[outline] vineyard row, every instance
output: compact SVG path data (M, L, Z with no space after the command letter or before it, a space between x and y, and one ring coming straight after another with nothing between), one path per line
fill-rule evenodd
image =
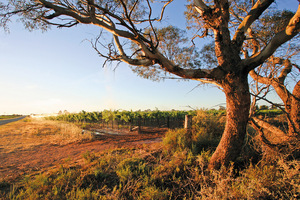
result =
M170 123L180 122L184 120L185 115L195 115L197 111L161 111L157 110L153 111L127 111L123 110L121 111L117 110L111 111L113 110L105 110L101 112L90 112L82 111L79 113L67 113L56 116L51 116L46 119L61 121L75 122L80 123L80 122L95 123L108 123L127 124L138 125L142 123L145 126L151 126L153 125L158 127L164 124L168 124L168 128L170 125Z
M141 111L109 110L105 110L100 112L90 112L82 111L79 113L66 113L55 116L47 117L47 119L51 120L72 122L79 123L93 123L106 124L108 127L108 124L128 125L141 126L153 126L158 127L165 126L169 128L171 127L178 128L182 126L186 115L190 115L195 116L198 111L180 111L176 110L168 111L162 111L158 110L150 111ZM279 110L261 110L256 113L259 115L275 116L283 113ZM223 110L207 110L206 112L210 113L214 115L225 115L227 111Z

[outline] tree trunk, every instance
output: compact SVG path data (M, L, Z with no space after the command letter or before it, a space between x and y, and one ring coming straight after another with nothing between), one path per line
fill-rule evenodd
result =
M248 121L250 105L250 96L247 75L245 75L238 77L233 77L229 75L225 79L222 85L226 96L226 109L227 113L225 129L220 142L210 161L209 166L210 169L219 169L223 165L228 166L232 160L234 162L239 155L243 145L244 139L246 132L246 128Z
M291 101L291 107L290 116L292 123L289 123L289 136L299 136L300 132L300 81L298 81L294 88L293 92L291 96L292 100Z

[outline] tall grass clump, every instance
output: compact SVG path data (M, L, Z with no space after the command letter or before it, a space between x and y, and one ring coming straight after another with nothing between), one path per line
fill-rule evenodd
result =
M209 112L205 110L198 110L196 114L193 118L193 132L194 148L194 152L199 153L203 150L209 150L214 151L218 144L224 130L225 124L225 118L224 114L220 112L218 113Z

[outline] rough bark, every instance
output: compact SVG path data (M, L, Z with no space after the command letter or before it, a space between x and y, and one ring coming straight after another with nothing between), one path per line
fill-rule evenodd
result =
M223 165L227 166L239 156L244 140L246 132L246 127L248 122L248 118L250 105L250 96L247 75L243 75L239 77L231 77L231 75L227 75L226 81L223 85L224 91L226 95L226 106L227 116L225 129L223 135L219 144L210 161L209 168L218 169Z
M289 123L289 136L300 136L300 81L298 81L294 88L293 92L291 96L291 109L290 116L292 123Z

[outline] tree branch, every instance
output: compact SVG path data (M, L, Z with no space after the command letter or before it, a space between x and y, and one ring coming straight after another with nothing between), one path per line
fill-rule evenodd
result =
M294 16L293 16L284 30L276 34L268 44L263 50L256 54L255 54L249 58L243 60L243 65L247 67L249 71L255 68L261 64L265 62L265 60L271 56L277 49L280 46L294 37L299 33L300 29L300 4L297 11Z
M217 82L213 80L205 79L195 79L203 83L212 84L218 87L219 89L223 91L222 86L222 85Z
M170 0L166 2L163 7L161 11L160 18L159 19L155 19L155 21L161 21L163 18L164 13L165 9L173 0Z
M149 59L145 58L146 59L132 59L126 55L121 44L120 43L118 36L114 35L113 35L115 43L120 53L119 59L124 62L131 65L138 66L150 66L156 63L154 63L154 62Z
M278 77L278 80L283 84L287 76L292 70L292 64L289 59L285 59L285 60L282 59L281 61L284 66L284 69L283 69Z
M132 14L132 13L137 5L139 0L136 0L130 11L128 16L129 16L130 19Z
M248 29L255 20L259 18L259 16L275 1L273 0L258 0L252 8L248 14L243 20L239 26L232 40L236 44L236 48L240 49L245 39L245 33L246 33Z
M71 10L67 8L59 6L45 0L39 0L45 7L53 10L56 14L69 16L77 20L81 23L86 24L93 24L101 27L114 35L122 37L130 40L136 43L140 43L142 41L137 41L140 39L150 44L152 42L144 38L141 34L137 34L137 30L133 27L133 28L126 24L126 23L123 19L116 15L110 12L106 9L99 6L95 4L91 1L88 3L92 6L93 6L101 11L106 14L119 21L121 25L125 26L128 31L124 30L118 29L113 25L103 18L104 17L108 18L104 15L97 15L96 17L88 15L81 13L76 10ZM103 16L100 19L99 16Z
M203 15L205 13L211 13L212 11L212 9L208 6L201 0L194 0L195 8L197 11L198 13L199 11L200 15Z
M252 119L251 118L250 122L252 126L259 134L260 139L263 143L272 148L276 147L278 145L271 142L266 138L262 127L256 123L256 121Z
M166 7L172 2L174 1L172 0L168 0L164 5L161 10L161 12L159 18L146 19L140 20L134 20L132 19L133 22L137 24L145 22L148 22L150 20L151 22L155 21L158 22L162 21Z
M159 44L159 42L156 32L154 28L151 20L152 10L149 0L147 0L147 2L149 9L149 17L148 15L149 19L148 21L149 23L151 28L154 34L156 42L158 43L154 46L153 42L152 45L153 43L152 48L153 50L157 48ZM150 38L152 38L151 35ZM152 42L152 39L151 40Z
M252 121L253 119L257 125L272 133L273 136L274 134L274 136L282 141L283 139L283 141L287 141L289 138L283 131L276 127L256 117L252 117Z
M268 78L262 76L255 72L255 70L251 70L249 73L249 74L252 78L253 79L256 81L258 81L258 82L263 84L270 85L272 84L272 81Z

